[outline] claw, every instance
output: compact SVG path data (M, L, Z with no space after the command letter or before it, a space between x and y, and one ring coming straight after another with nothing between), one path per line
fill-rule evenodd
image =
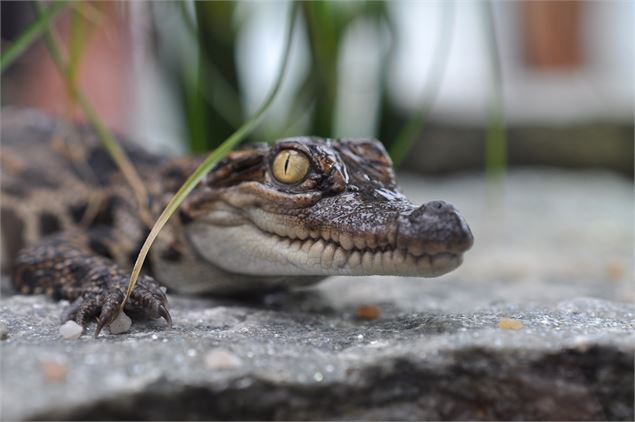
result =
M119 291L116 291L109 294L106 298L102 306L101 312L99 316L95 333L95 338L97 337L102 329L106 324L111 324L117 316L119 312L120 305L124 297L123 293Z
M158 312L161 317L164 318L167 323L169 328L173 327L172 326L172 320L168 310L167 309L162 303L158 308Z
M168 303L168 299L166 294L161 287L160 289L159 287L158 292L158 293L160 297L162 302L167 304Z
M103 327L109 322L108 319L102 319L101 316L100 317L98 320L95 332L94 337L97 338Z

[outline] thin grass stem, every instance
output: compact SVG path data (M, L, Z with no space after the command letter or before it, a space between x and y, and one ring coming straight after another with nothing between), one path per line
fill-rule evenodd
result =
M61 45L59 38L50 26L45 29L46 35L46 44L52 59L66 83L72 98L77 101L84 114L97 133L99 139L113 160L120 169L126 180L131 187L136 197L138 204L141 217L144 223L149 227L151 226L153 219L147 207L147 201L148 195L144 185L125 152L118 142L112 135L101 121L98 116L92 105L79 88L71 77L70 69L63 56ZM36 2L36 8L39 13L43 13L43 8L40 2Z
M491 180L496 179L504 174L506 167L507 145L503 106L503 83L502 68L499 51L492 2L489 0L484 0L483 5L483 13L486 41L492 78L492 93L486 137L485 150L486 161L485 168L487 177Z
M0 72L3 72L15 60L40 36L47 30L54 19L65 7L69 0L59 0L41 13L33 24L26 30L22 33L20 37L9 46L0 56Z
M297 14L297 3L293 1L290 11L289 24L286 35L282 60L276 80L268 95L261 106L253 116L231 135L215 150L205 160L189 177L171 199L157 220L143 244L135 262L130 278L126 295L120 307L122 312L134 288L141 270L150 248L162 229L187 196L220 159L228 152L237 146L257 126L277 95L287 69L292 41L293 30Z

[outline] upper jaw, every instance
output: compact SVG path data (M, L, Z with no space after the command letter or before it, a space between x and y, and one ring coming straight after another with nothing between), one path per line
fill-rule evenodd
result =
M271 213L257 208L248 210L247 225L260 232L263 243L284 251L293 265L311 273L328 274L370 275L437 276L452 270L461 265L463 252L471 247L472 235L461 216L448 204L441 213L435 206L422 216L411 216L418 209L409 203L403 202L397 206L394 202L389 210L385 206L382 213L372 208L359 207L352 213L342 212L341 208L334 208L330 220L322 220L321 224L316 224L316 216L320 214L314 208L309 215L295 215Z
M294 241L310 239L332 243L346 251L378 252L397 251L416 258L426 255L432 256L439 254L460 255L471 248L473 241L471 230L459 212L450 204L440 201L435 201L416 207L402 196L392 201L380 202L360 200L353 195L344 194L336 197L324 198L308 209L297 211L281 210L275 211L251 208L246 211L247 220L264 232Z

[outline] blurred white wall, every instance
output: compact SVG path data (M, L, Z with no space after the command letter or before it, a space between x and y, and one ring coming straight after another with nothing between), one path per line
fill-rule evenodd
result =
M633 60L634 46L635 5L630 1L583 2L583 53L586 62L583 68L574 72L565 71L547 72L528 69L522 57L520 2L512 1L494 1L495 20L502 66L505 113L508 122L563 123L588 119L633 120L634 73ZM491 88L487 48L483 26L482 3L458 1L455 8L455 32L447 70L433 112L435 117L458 123L462 121L471 123L482 122L486 115ZM404 41L397 55L391 80L394 96L412 110L417 106L430 60L440 29L438 25L442 1L400 1L389 3Z

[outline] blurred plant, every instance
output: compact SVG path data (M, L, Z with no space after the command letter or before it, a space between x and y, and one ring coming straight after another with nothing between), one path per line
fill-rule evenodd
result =
M489 56L490 65L492 94L489 113L485 146L486 158L485 168L487 177L491 180L501 177L504 173L506 166L507 145L506 132L504 124L503 105L503 85L502 68L500 59L492 4L490 0L484 0L482 3L485 35Z
M308 64L291 98L292 105L280 128L271 128L264 134L266 139L292 135L298 132L326 137L334 136L338 95L339 68L344 40L352 26L362 20L392 45L381 52L384 56L380 64L380 78L377 83L379 110L377 134L389 150L395 164L399 165L421 133L440 87L447 63L454 30L454 1L443 3L439 37L425 82L420 108L409 117L395 105L388 94L387 78L396 45L394 24L386 1L340 2L318 0L298 3L308 44ZM246 20L240 3L229 1L176 1L168 4L173 10L180 9L183 25L194 45L197 60L174 60L163 63L176 86L187 133L187 146L196 153L212 150L240 126L247 108L245 95L241 92L236 55L237 41ZM89 3L60 0L40 12L38 18L1 56L3 70L40 35L47 30L67 2L74 8L71 20L67 62L62 66L70 96L80 104L87 99L75 92L80 59L89 26L80 15L95 16L95 7ZM506 144L502 110L502 79L491 2L486 0L482 4L492 77L492 95L486 139L486 170L489 175L500 174L505 168ZM307 123L301 128L295 124L300 119ZM161 23L155 21L155 29L160 31ZM83 110L88 117L90 110Z
M326 137L334 137L341 56L344 38L353 25L363 19L392 44L385 52L380 65L378 135L389 151L397 167L419 138L438 93L449 57L454 30L454 1L442 4L440 30L429 72L425 79L420 106L416 112L408 116L395 105L388 94L387 78L393 56L396 32L386 1L339 2L319 0L300 3L304 29L307 35L309 56L306 70L291 97L292 106L281 127L267 132L264 137L273 139L297 134L289 129L305 116L307 123L302 129L302 133ZM195 72L188 72L186 64L174 72L184 106L184 120L188 129L189 149L197 153L215 148L220 140L238 126L246 109L245 98L240 88L236 59L236 40L242 29L243 20L238 19L239 9L234 2L193 2L194 6L189 11L187 2L179 2L185 23L197 46L198 66ZM501 146L499 126L502 121L498 119L498 125L490 124L487 147L488 168L500 166Z
M219 141L239 125L247 108L240 88L236 58L236 42L242 23L239 19L238 4L234 2L217 1L213 2L194 2L194 7L189 11L187 2L179 2L184 22L197 45L198 65L196 72L188 71L188 64L172 69L171 73L178 86L179 95L184 105L184 119L188 132L188 144L191 151L198 152L207 151L216 147ZM292 96L293 105L285 123L268 135L274 138L288 134L288 129L298 120L300 115L309 114L307 133L325 137L333 136L334 130L338 75L338 64L341 53L342 39L353 23L365 18L378 28L383 25L389 28L392 26L385 1L336 2L319 0L299 3L309 44L309 64L300 84Z
M334 133L334 128L338 79L338 63L340 59L343 38L352 25L358 21L363 19L371 23L376 31L380 31L383 25L388 28L392 27L386 3L381 1L337 2L320 0L316 1L302 2L302 9L308 37L310 50L310 61L307 72L296 96L296 100L303 100L299 107L310 107L312 111L309 126L309 134L325 137L331 137Z
M188 25L196 39L199 58L197 72L193 79L185 80L187 86L183 93L187 111L187 125L190 136L190 149L194 152L206 152L218 146L220 142L235 130L243 119L243 106L240 101L236 59L235 57L237 28L235 27L233 18L237 3L224 1L206 2L196 1L194 7L196 26L191 21ZM180 3L186 23L189 19L185 8L187 3Z

